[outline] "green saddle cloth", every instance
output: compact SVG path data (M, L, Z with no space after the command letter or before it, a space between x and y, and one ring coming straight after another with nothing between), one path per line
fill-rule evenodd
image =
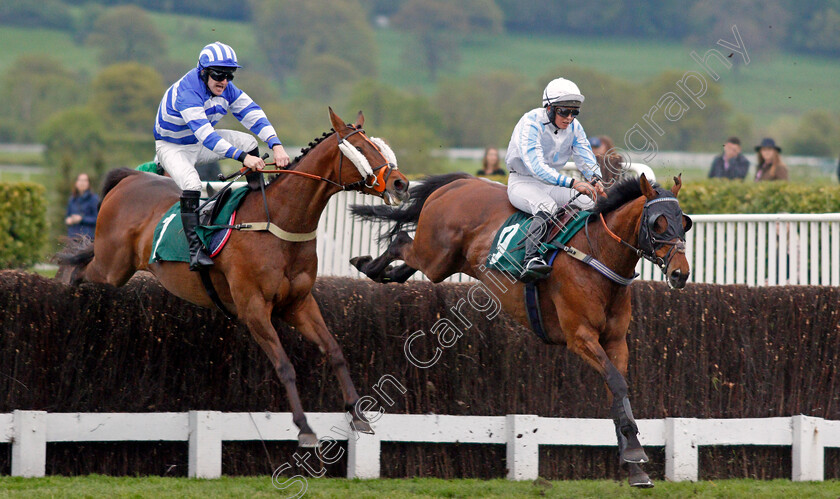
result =
M494 270L503 271L518 276L522 270L525 253L524 241L528 230L534 216L518 211L506 220L496 235L487 258L486 266ZM540 244L540 254L544 257L550 253L559 249L559 245L565 245L585 224L591 212L587 211L581 211L571 218L555 237L548 243Z
M180 210L180 203L176 202L163 216L156 226L153 241L153 249L148 263L163 261L190 262L189 248L184 233ZM211 240L214 234L221 229L218 225L227 225L232 214L238 207L249 191L247 187L234 189L226 199L218 214L213 221L213 225L206 226L200 225L196 227L196 232L205 247L212 249Z

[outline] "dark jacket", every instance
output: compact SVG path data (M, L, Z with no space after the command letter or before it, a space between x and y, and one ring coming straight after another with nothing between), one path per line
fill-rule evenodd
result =
M750 164L749 160L742 154L739 154L729 162L729 168L726 170L722 153L714 158L708 177L711 178L719 178L742 179L746 177Z
M83 194L71 197L68 203L65 218L71 215L77 214L82 216L82 221L78 224L68 226L68 237L72 237L78 234L86 235L92 239L94 238L95 228L98 210L99 199L97 195L88 190Z

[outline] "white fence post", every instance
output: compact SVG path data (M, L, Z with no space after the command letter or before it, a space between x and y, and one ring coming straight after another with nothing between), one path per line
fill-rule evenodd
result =
M665 451L666 455L665 476L668 481L698 481L698 451L695 441L693 425L695 418L665 418Z
M222 430L219 423L221 413L217 411L189 411L189 453L188 476L192 478L221 478L222 466Z
M539 468L539 440L536 432L538 425L538 415L506 415L506 446L507 468L507 478L511 480L533 480L538 478Z
M30 477L41 477L45 476L46 460L46 411L36 411L14 410L13 415L13 424L14 430L13 435L11 476Z
M792 428L793 432L792 447L792 481L824 481L824 445L820 434L819 427L822 418L818 418L801 415L792 416Z
M376 434L360 434L356 433L352 430L347 430L351 432L348 441L348 449L347 478L375 479L380 477L381 469L381 443L380 436Z

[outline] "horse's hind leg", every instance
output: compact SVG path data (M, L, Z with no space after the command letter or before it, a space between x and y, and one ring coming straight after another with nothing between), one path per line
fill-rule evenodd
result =
M328 329L313 296L309 293L302 301L294 305L291 310L283 317L309 340L316 344L327 357L341 388L346 409L351 415L353 429L359 432L372 434L373 430L362 412L357 410L357 403L360 398L355 388L349 373L346 360L339 345Z
M355 257L350 260L350 263L367 276L376 282L405 282L416 270L406 265L402 265L395 268L388 265L395 260L403 259L403 255L407 248L413 243L413 239L404 231L400 231L395 238L389 245L384 253L375 259L373 259L369 256ZM410 273L406 274L410 268Z

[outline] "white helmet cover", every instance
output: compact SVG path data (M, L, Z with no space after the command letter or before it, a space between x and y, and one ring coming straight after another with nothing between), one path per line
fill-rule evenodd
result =
M581 103L584 101L584 97L575 83L564 78L557 78L548 83L543 93L542 104L544 106L566 101L577 101Z

